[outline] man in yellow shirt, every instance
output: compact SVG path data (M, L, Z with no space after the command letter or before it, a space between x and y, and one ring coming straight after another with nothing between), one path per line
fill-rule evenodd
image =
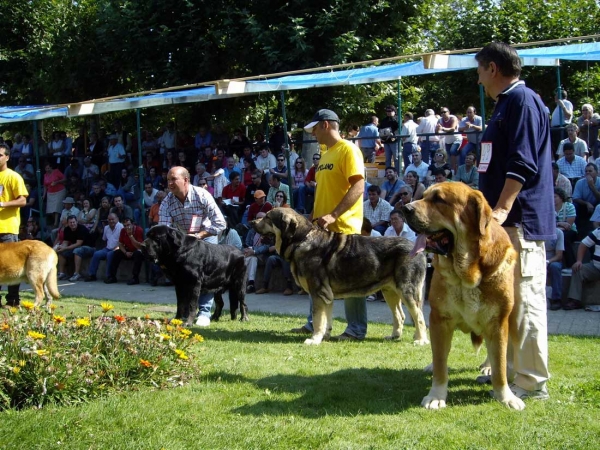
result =
M363 218L364 166L362 153L356 145L340 137L339 130L339 119L336 113L327 109L321 109L314 116L311 122L305 127L306 131L314 135L321 147L325 146L327 150L322 152L320 161L316 169L316 184L314 207L311 219L319 226L330 231L345 234L360 234ZM359 341L364 339L367 331L367 311L365 296L344 299L345 313L348 325L343 333L335 338L340 341L354 340ZM311 310L308 317L308 322L302 327L291 331L308 334L312 334L312 298L311 301Z
M20 207L25 206L28 193L23 179L19 174L8 168L8 162L10 158L10 150L6 144L0 144L0 242L17 242L18 238L20 223ZM20 301L19 294L19 285L8 286L8 292L6 296L6 304L9 306L18 306Z

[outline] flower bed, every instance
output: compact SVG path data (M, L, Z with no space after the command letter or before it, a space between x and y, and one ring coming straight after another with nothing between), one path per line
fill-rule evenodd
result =
M40 408L49 403L65 405L77 403L112 392L136 389L142 386L150 386L159 389L180 386L199 374L200 370L192 355L187 354L193 345L203 342L202 336L182 327L182 322L178 320L152 320L148 318L130 318L115 314L112 304L102 303L103 313L98 317L68 318L55 314L52 307L48 310L35 308L32 302L22 301L21 307L7 310L0 319L0 409L33 407Z

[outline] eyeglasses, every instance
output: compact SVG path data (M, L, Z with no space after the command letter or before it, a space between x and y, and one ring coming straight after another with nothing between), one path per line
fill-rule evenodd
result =
M284 162L284 159L277 159L277 161L282 162Z
M279 198L283 198L283 195L277 195L274 197Z
M449 113L449 110L442 110L441 113L444 114L445 113Z
M401 192L400 195L403 196L407 196L410 194L407 192Z

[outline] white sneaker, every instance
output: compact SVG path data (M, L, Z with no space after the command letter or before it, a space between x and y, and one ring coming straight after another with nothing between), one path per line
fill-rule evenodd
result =
M375 302L377 300L376 295L372 294L374 295L370 295L366 297L366 301L369 302Z
M69 276L64 273L59 273L57 278L59 279L57 280L66 280L68 277Z
M76 273L68 280L71 282L75 282L80 280L84 278L80 275L81 274Z
M203 315L199 316L198 315L197 321L196 319L195 325L201 327L206 327L210 326L210 318L206 316L201 316Z
M539 390L527 391L513 383L509 385L511 390L515 395L515 396L521 399L527 399L546 400L550 397L545 387Z

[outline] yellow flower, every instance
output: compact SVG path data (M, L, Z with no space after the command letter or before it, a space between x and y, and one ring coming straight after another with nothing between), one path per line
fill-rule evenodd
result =
M204 340L203 336L199 334L195 334L193 337L194 340L199 343L204 342Z
M53 310L57 309L58 306L55 304L53 303L49 305L49 308L52 310L50 311L55 311Z
M140 364L145 367L148 368L152 367L152 365L149 361L142 359L140 359Z
M86 327L90 326L90 322L89 319L85 318L81 318L76 320L76 323L78 327Z
M26 361L24 360L19 360L18 364L20 365L18 366L24 367L26 363Z
M55 323L60 324L60 323L64 323L66 322L66 318L62 316L58 315L53 315L53 319Z
M39 356L44 356L48 354L49 352L46 350L41 349L39 350L35 350L34 353L35 353Z
M171 339L171 336L167 334L163 333L162 333L158 336L161 338L161 342L163 340L167 340Z
M104 313L105 311L105 313L115 308L114 307L112 304L105 302L104 302L100 304Z
M35 306L33 302L27 301L23 301L20 303L22 307L29 311L33 310Z
M2 325L0 325L0 330L3 331L7 331L11 328L10 327L8 323L2 323Z
M28 336L34 339L44 339L46 336L44 334L33 331L28 331Z
M183 350L177 349L174 350L178 357L179 358L184 360L188 360L189 359L188 357Z
M166 330L170 332L171 331L173 331L173 327L171 325L167 325L166 328Z
M17 308L13 306L13 308L12 306L9 310L10 313L14 315L15 314L19 311L18 310Z
M182 335L188 336L192 334L192 331L188 329L184 329L180 330L180 332Z
M13 367L12 371L13 371L14 374L17 374L22 370L18 367Z
M178 326L183 324L183 321L182 321L178 319L173 319L170 321L171 325L173 325Z

